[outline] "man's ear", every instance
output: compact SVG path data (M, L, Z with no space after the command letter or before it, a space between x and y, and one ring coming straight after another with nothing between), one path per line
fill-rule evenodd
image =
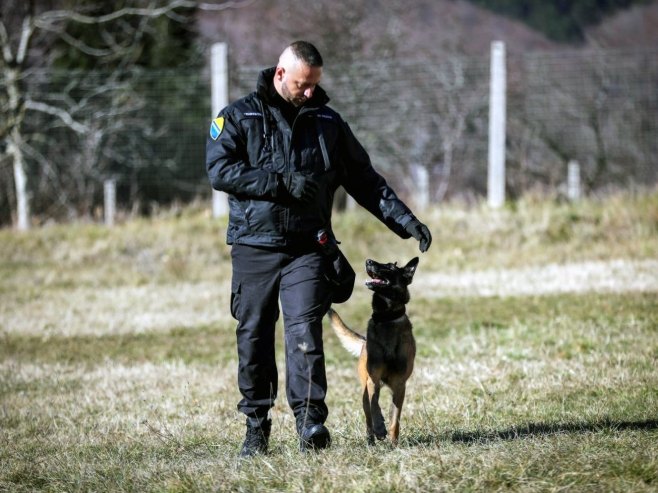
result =
M281 67L282 66L277 66L275 70L275 77L278 81L282 81L283 77L285 73L285 68Z

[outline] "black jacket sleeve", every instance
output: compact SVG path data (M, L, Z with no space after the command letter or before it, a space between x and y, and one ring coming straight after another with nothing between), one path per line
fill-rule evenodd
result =
M409 208L398 198L396 194L386 181L373 167L367 152L353 134L348 124L343 121L343 125L341 148L342 184L346 191L350 195L360 204L400 237L405 239L411 236L404 228L415 217Z
M216 133L219 128L219 135L208 135L206 150L206 169L212 187L217 190L226 192L239 197L266 200L272 200L278 197L280 189L280 178L278 174L250 165L247 149L246 137L243 133L233 114L225 108L214 121Z

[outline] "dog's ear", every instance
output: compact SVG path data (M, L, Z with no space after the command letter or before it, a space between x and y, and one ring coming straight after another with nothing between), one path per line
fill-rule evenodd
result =
M404 275L406 279L407 277L409 285L411 283L417 267L419 262L419 257L415 257L411 260L410 260L404 268Z

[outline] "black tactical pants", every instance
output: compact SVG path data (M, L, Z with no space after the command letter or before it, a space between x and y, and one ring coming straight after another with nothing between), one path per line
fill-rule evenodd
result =
M242 397L237 408L250 418L265 418L277 395L277 370L275 358L275 324L279 316L279 299L284 321L287 400L300 426L300 420L315 423L324 423L328 413L325 401L327 386L322 335L322 319L330 305L329 285L324 275L324 257L311 247L304 249L266 249L234 244L231 251L233 272L231 302L231 313L237 321L238 383Z

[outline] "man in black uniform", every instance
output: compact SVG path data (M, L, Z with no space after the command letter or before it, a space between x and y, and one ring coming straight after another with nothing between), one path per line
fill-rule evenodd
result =
M231 313L237 319L238 383L242 397L237 408L246 415L247 432L240 456L266 452L271 428L269 412L277 395L274 328L279 315L279 300L284 319L287 399L296 419L301 450L320 449L330 446L330 433L324 425L328 412L325 400L327 387L322 336L322 319L331 304L333 287L326 274L327 263L316 242L318 231L331 231L331 216L334 193L340 185L360 204L402 238L416 237L423 252L430 247L431 234L373 168L368 155L339 114L327 106L328 96L319 85L323 62L320 53L309 42L296 41L284 50L276 66L260 72L256 91L224 108L212 123L207 144L206 167L210 182L215 189L228 193L230 210L227 241L231 245L232 269Z

